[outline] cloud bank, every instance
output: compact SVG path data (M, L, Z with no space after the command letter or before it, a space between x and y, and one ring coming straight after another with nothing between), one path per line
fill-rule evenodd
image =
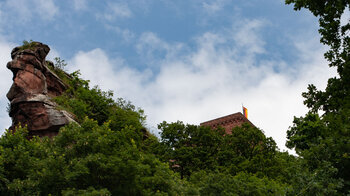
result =
M11 124L6 110L7 100L5 96L11 85L11 73L5 66L10 59L10 51L15 45L8 41L20 36L28 37L36 35L42 39L46 31L34 32L38 25L45 24L38 29L51 30L47 39L56 40L55 34L67 42L66 48L72 47L77 50L64 49L51 51L48 58L59 56L59 52L69 51L70 72L80 69L84 78L91 80L92 85L98 85L105 90L112 89L116 95L132 101L136 106L143 108L148 116L147 126L156 132L156 125L164 120L171 122L181 120L187 123L197 124L201 122L240 111L242 103L249 111L249 118L255 125L264 130L266 135L274 138L281 149L285 149L286 131L292 123L293 117L303 115L307 110L302 103L301 93L306 90L307 84L313 83L321 89L325 87L328 78L335 75L335 71L329 69L323 57L325 48L320 47L317 32L308 33L308 28L300 28L308 22L298 24L299 31L289 32L293 35L285 35L292 28L287 28L283 20L277 24L271 24L277 13L265 13L267 17L258 17L250 12L242 17L243 10L238 9L242 2L237 4L237 9L233 14L231 9L236 7L230 0L176 2L162 1L162 10L151 9L160 2L143 0L123 2L107 1L94 8L91 0L73 0L71 6L51 0L23 0L15 1L5 0L0 3L0 35L0 75L2 79L0 91L3 95L0 99L0 122L3 130ZM83 15L86 21L92 22L89 31L77 31L75 27L81 25ZM185 32L186 36L175 33L168 38L170 25L177 25L178 21L185 23L171 30L181 33ZM115 35L104 34L103 30L94 32L95 27L114 32ZM167 16L166 24L162 19L153 27L159 16ZM80 48L90 48L80 52L75 48L76 43L82 44ZM59 16L68 16L68 20L58 20ZM347 21L349 17L348 13L342 18L342 22ZM253 2L244 2L244 4L252 4L252 8L257 5ZM101 37L96 43L93 34ZM80 35L74 38L66 40L73 34ZM199 29L198 31L186 31L188 28ZM63 29L68 34L63 33L57 29ZM76 13L71 11L80 11L75 19ZM55 48L54 44L49 43L51 48ZM150 13L155 15L147 19ZM23 26L24 22L28 22L28 26ZM300 17L304 22L306 17ZM120 52L126 48L127 52Z
M15 21L16 19L16 23L21 22L27 22L31 20L35 17L39 17L44 20L50 20L54 18L59 12L59 9L55 4L53 0L18 0L14 1L10 0L6 0L0 4L1 5L1 9L2 11L6 11L6 16L4 13L3 18L4 16L7 21L9 21L11 17L16 16Z
M285 150L286 131L292 123L293 117L303 115L307 110L302 103L301 93L306 90L307 84L312 83L324 89L327 79L335 73L329 69L323 58L324 47L320 49L317 38L294 41L293 45L300 55L294 65L287 65L282 59L268 59L262 60L259 55L270 55L266 49L264 40L260 36L260 31L265 25L264 21L256 20L246 20L229 28L214 32L206 32L195 38L195 50L188 50L185 43L168 43L152 32L146 32L140 36L138 42L135 46L139 54L145 58L145 68L141 70L135 69L130 66L120 57L109 57L106 52L99 48L89 51L80 51L69 61L71 71L79 69L85 79L89 79L93 85L97 84L104 90L113 90L117 97L122 97L132 101L135 105L144 108L148 117L147 125L151 130L155 130L156 125L164 120L171 122L179 120L189 123L195 124L222 116L241 111L242 102L249 111L249 119L258 127L264 130L265 134L274 138L281 149Z
M5 96L9 90L12 84L12 72L6 68L6 66L7 62L11 60L11 51L12 49L15 45L6 41L0 36L0 77L2 81L0 83L0 92L2 96L0 96L0 134L2 134L6 128L7 130L11 124L11 120L7 112L7 106L9 102L6 96Z

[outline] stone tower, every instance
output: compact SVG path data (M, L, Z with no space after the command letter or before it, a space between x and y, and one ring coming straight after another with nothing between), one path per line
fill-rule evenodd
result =
M242 113L238 112L233 114L232 114L218 118L201 123L199 124L202 126L208 126L214 129L215 128L222 127L224 128L226 133L229 134L231 134L232 128L239 126L240 126L244 123L248 123L254 126Z

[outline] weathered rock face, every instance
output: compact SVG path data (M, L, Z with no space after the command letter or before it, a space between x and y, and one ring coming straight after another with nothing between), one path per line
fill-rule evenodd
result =
M13 83L7 95L7 97L10 101L11 106L9 115L12 119L12 125L10 129L14 130L17 125L21 124L22 126L27 125L30 136L36 135L41 136L49 136L49 137L57 135L59 128L74 120L72 118L66 111L58 110L56 109L57 105L51 101L51 98L62 94L67 88L60 78L48 69L45 58L51 49L46 45L38 42L33 42L28 49L17 47L12 50L11 55L12 60L7 64L7 68L13 72Z

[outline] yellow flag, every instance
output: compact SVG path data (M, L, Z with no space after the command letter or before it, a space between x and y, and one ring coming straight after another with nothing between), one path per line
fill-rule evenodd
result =
M246 108L243 106L242 105L243 111L244 116L248 119L248 112L247 108Z

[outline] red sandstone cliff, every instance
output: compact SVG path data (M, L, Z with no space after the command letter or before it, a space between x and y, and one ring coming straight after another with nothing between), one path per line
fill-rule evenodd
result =
M66 86L59 77L54 74L47 66L45 58L51 49L47 45L37 42L31 42L29 47L17 47L12 50L11 55L12 60L7 64L7 68L13 72L13 83L7 95L11 105L9 114L12 119L12 125L10 129L14 129L17 125L21 124L22 126L27 125L30 136L34 135L43 136L52 136L57 135L59 128L74 120L72 118L66 111L56 109L57 105L51 100L52 97L60 95L66 90Z

